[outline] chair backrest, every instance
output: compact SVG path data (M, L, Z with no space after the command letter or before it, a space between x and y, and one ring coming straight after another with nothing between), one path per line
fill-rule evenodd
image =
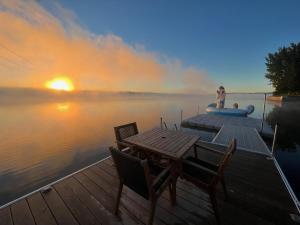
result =
M112 147L109 147L113 159L116 166L119 178L121 183L122 183L134 191L142 196L147 199L149 199L149 188L150 184L149 180L150 176L147 160L141 160L138 158L125 153L116 149Z
M233 138L230 143L228 147L228 150L227 150L225 155L221 163L220 164L218 171L218 174L223 174L225 169L227 166L230 160L230 159L235 152L236 150L236 140L237 139Z
M227 167L230 160L233 154L235 153L236 149L237 143L235 138L234 137L231 141L225 154L224 157L221 162L217 172L218 174L219 175L215 177L213 182L214 184L218 183L221 178L223 175L226 167Z
M134 135L138 134L138 130L136 122L132 123L131 123L115 127L114 128L116 138L117 142L123 142L124 139ZM123 147L124 146L121 146L118 144L117 144L120 151Z

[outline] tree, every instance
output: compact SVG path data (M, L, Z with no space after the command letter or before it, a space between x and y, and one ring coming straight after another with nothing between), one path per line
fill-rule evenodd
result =
M290 95L300 94L300 42L297 44L291 43L289 47L279 48L277 52L273 53L269 53L266 59L267 72L265 75L266 78L268 78L275 89L275 94L292 94Z

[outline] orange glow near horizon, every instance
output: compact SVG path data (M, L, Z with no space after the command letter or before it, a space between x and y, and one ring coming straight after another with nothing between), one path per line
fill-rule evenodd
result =
M74 90L74 86L72 82L69 78L65 77L58 77L46 82L45 85L46 88L57 90L69 91L73 91Z

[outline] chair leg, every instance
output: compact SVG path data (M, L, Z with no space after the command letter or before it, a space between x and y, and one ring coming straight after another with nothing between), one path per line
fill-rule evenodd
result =
M123 183L120 182L117 195L115 206L114 213L116 215L118 215L118 210L121 196L123 187Z
M150 200L150 210L149 214L148 223L147 225L152 225L153 223L155 212L156 206L156 202L157 200L156 199L152 200L154 199Z
M198 158L198 155L197 148L198 147L194 146L194 152L195 158Z
M177 178L176 179L175 178L173 182L172 180L172 187L173 191L172 189L173 205L177 204L176 203L176 192Z
M220 224L220 219L218 210L216 197L214 192L210 192L210 194L209 192L210 198L212 205L215 215L217 223L218 224Z
M176 181L172 181L169 185L169 193L172 206L176 205Z
M221 181L224 193L225 197L225 201L226 200L228 199L228 195L226 186L224 178L222 177Z
M169 190L170 200L171 200L171 204L174 205L173 200L173 190L171 182L168 186Z

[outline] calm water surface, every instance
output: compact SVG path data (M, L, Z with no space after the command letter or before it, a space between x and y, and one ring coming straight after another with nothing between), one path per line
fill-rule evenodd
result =
M114 144L113 127L122 124L134 121L138 123L139 130L143 131L159 125L161 115L168 125L173 128L174 123L180 124L180 110L182 109L184 118L196 115L199 107L200 113L204 113L207 105L214 101L214 96L210 95L193 97L189 96L145 96L127 95L122 97L116 97L93 100L60 101L32 102L21 103L20 99L15 103L11 102L0 105L0 205L1 205L62 177L101 159L108 155L107 147ZM267 103L266 108L268 122L272 124L279 122L281 126L278 139L279 145L275 155L298 196L300 192L300 183L296 176L300 171L300 103L294 102L292 103L279 104ZM237 101L241 109L251 103L257 108L252 116L258 118L262 118L264 96L256 94L245 94L241 95L233 94L227 97L226 102L227 108ZM214 134L203 132L199 132L203 139L208 140L212 138Z

